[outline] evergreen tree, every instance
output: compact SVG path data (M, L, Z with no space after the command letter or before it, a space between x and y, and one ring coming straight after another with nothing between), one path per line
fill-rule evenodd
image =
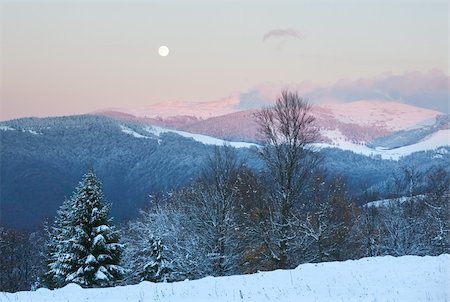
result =
M150 255L150 259L147 263L143 268L142 276L141 280L155 282L166 281L167 274L171 271L170 270L167 259L163 256L163 252L165 248L160 239L152 236L148 240L148 246L143 252Z
M110 286L122 278L124 270L119 264L122 251L122 245L118 243L120 238L119 233L110 225L111 219L108 218L111 206L105 205L100 182L92 170L83 177L72 198L64 203L61 207L52 232L49 248L54 250L50 254L49 272L47 273L46 280L51 280L57 288L68 283L73 282L85 287Z
M66 199L57 212L56 218L52 227L46 228L48 233L49 238L47 243L48 253L48 265L49 271L45 274L43 279L46 286L50 288L54 288L61 287L67 284L66 277L75 268L75 256L72 251L73 238L74 232L73 220L74 216L74 204L73 199Z

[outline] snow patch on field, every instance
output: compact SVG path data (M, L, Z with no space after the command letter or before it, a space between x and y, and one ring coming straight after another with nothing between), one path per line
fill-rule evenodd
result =
M220 139L204 135L199 134L195 134L187 132L169 129L156 126L145 126L144 130L158 137L162 134L167 133L173 133L177 134L186 138L190 138L196 141L207 145L211 145L222 146L226 144L236 148L248 148L253 146L257 146L256 144L245 142L235 142L227 141Z
M61 301L69 302L90 301L120 302L125 301L215 301L219 302L228 301L364 301L448 301L450 297L450 254L434 257L405 256L397 258L390 256L335 262L301 265L292 270L279 270L254 274L224 277L208 277L200 280L169 283L159 283L143 282L137 285L110 288L84 289L74 284L70 284L63 288L56 290L40 289L34 292L0 293L0 301L34 302Z

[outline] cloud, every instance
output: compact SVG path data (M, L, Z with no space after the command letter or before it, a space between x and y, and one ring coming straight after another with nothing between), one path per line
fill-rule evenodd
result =
M165 117L177 115L191 115L205 118L222 115L246 109L257 109L273 105L282 90L286 89L298 92L300 96L304 97L314 104L337 102L346 103L363 100L368 101L392 101L435 110L450 114L448 101L450 77L440 70L432 70L428 72L409 71L398 75L387 73L372 78L342 79L330 85L324 86L318 85L308 81L297 83L282 84L278 83L263 83L243 92L237 92L230 96L219 100L202 102L191 102L179 101L165 102L134 110L123 111L140 116L158 116Z
M263 41L265 41L270 38L275 37L292 37L298 39L302 39L305 37L303 33L302 32L292 28L288 28L286 29L273 29L264 34L263 39Z
M250 109L254 109L264 107L271 106L279 95L282 90L288 90L297 91L301 95L305 95L315 90L318 86L308 81L306 81L299 83L282 84L268 83L264 83L257 86L247 91L240 94L239 97L240 103L236 106L239 110Z
M279 94L281 90L285 89L294 90L314 104L330 102L350 102L362 100L381 100L398 102L439 111L446 113L450 113L449 101L449 95L450 77L440 70L434 69L427 72L408 71L398 75L387 73L373 78L347 79L340 80L331 85L323 86L316 85L310 82L292 83L287 85L266 83L260 85L240 94L238 104L234 104L234 107L241 110L244 109L259 108L271 105Z
M449 113L449 89L450 77L440 70L434 69L427 72L409 71L399 75L394 75L389 73L373 78L362 78L354 80L341 80L332 85L318 89L310 94L310 98L321 101L325 101L331 99L344 102L360 100L383 99L389 101L394 101L421 107Z

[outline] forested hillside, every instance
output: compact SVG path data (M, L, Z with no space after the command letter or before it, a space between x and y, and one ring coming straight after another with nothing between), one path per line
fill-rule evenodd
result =
M68 197L79 179L88 168L94 168L104 184L104 190L107 200L113 204L113 215L120 221L124 218L135 217L139 208L149 201L149 195L167 192L175 188L191 183L200 175L206 160L215 147L169 132L156 135L144 130L147 125L136 123L130 123L102 116L84 115L52 118L31 118L2 122L0 132L0 170L1 184L0 223L4 226L31 229L39 228L45 219L53 217L65 198ZM419 171L424 172L434 166L447 166L449 155L447 146L435 151L419 152L403 158L398 161L385 160L375 157L369 157L337 149L324 149L320 152L324 155L323 165L330 177L339 175L344 177L353 196L360 196L367 188L383 194L392 176L403 167L410 166ZM245 164L256 171L260 171L263 165L256 155L255 148L240 148L236 150L239 157L246 160Z

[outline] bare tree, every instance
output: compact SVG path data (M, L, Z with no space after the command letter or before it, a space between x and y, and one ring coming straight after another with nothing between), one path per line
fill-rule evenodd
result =
M268 187L259 175L247 168L243 167L236 176L235 186L236 188L236 204L234 217L237 229L236 233L238 237L239 268L238 272L243 273L254 273L260 270L273 270L277 268L270 252L271 238L271 231L270 214L269 210L271 200Z
M244 164L238 157L235 148L228 145L220 147L215 147L213 155L209 157L207 164L204 170L204 176L202 180L206 185L202 192L198 196L198 205L205 210L205 218L210 218L210 225L204 225L212 229L212 237L214 244L214 250L213 254L215 258L214 263L214 274L220 276L228 274L236 262L236 238L233 234L236 228L235 210L236 206L236 195L237 191L235 186L236 176Z
M427 183L429 191L425 200L427 207L427 217L428 223L427 223L430 234L429 236L432 242L433 248L433 254L438 255L444 253L449 253L450 249L450 173L443 168L438 168L430 171L430 172L427 178Z
M397 171L393 173L392 178L391 189L390 187L391 192L391 196L395 198L402 196L406 196L411 198L415 196L420 188L420 184L424 175L415 168L411 166L403 166Z
M419 255L421 256L430 254L431 248L427 231L423 226L427 224L424 218L424 204L414 199L401 203L398 199L380 209L381 216L380 217L381 221L380 230L382 232L381 245L381 254L397 256L412 255Z
M351 227L354 222L353 206L348 198L343 180L339 178L334 179L331 183L327 184L323 175L319 174L315 178L313 189L313 193L305 210L304 217L301 221L302 231L305 236L305 244L303 256L307 262L317 262L342 260L347 257L344 251L346 247L345 243Z
M229 146L216 147L204 168L204 172L199 181L188 187L175 191L147 212L142 212L141 216L137 221L130 224L130 230L142 235L134 236L131 231L126 239L130 242L137 242L136 246L145 246L151 236L160 238L167 248L163 253L170 263L170 273L167 274L166 279L172 281L186 278L193 279L209 275L220 276L236 273L239 268L240 251L238 247L240 238L238 233L239 229L236 221L237 191L236 186L237 178L242 162L238 158L234 148ZM137 248L130 247L126 253L127 257L131 259L130 271L141 269L146 262L147 255L141 253L142 248ZM137 279L135 275L129 275L129 282L133 282Z
M352 249L347 251L351 259L355 259L365 257L373 257L381 255L382 251L381 243L382 239L381 222L382 224L380 210L375 206L363 206L360 210L359 216L358 214L349 235L348 241L352 243Z
M255 115L256 121L259 126L259 131L265 144L259 151L259 155L264 160L273 179L275 189L274 198L275 203L272 209L272 224L274 228L274 241L271 250L272 256L278 263L278 268L285 268L289 267L287 256L290 248L289 244L296 235L293 214L295 207L300 201L300 196L313 169L318 165L319 159L311 145L318 139L318 130L314 124L315 119L311 113L311 105L296 93L283 91L273 107L263 109Z

